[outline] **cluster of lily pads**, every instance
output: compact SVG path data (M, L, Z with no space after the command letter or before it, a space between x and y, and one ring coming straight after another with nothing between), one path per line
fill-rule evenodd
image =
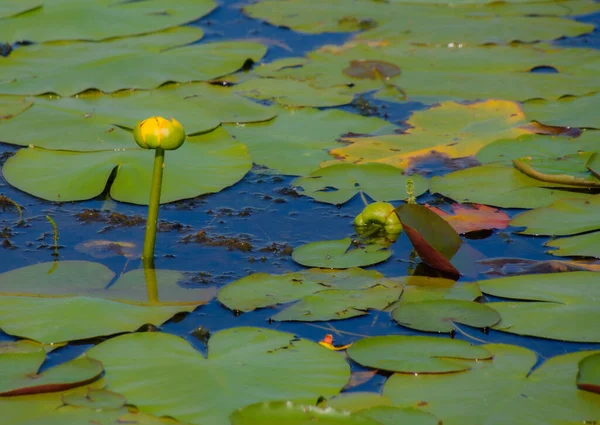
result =
M318 202L340 206L358 195L375 201L356 216L357 233L341 240L317 241L295 248L292 259L308 269L291 273L256 273L222 286L186 287L183 272L170 270L132 270L118 276L103 264L84 261L42 263L0 273L0 329L20 340L0 344L0 410L6 422L14 425L99 423L176 424L300 424L317 422L333 425L537 423L558 424L590 422L600 420L600 351L584 351L553 357L538 368L535 352L508 344L477 345L432 335L458 332L462 326L565 341L600 343L600 285L595 271L524 275L466 282L455 280L464 272L458 259L465 248L459 233L517 225L527 235L573 236L547 242L554 255L600 257L599 243L600 133L600 50L557 47L544 41L589 33L594 27L568 18L600 10L600 4L590 0L547 1L426 1L264 0L242 7L245 15L303 33L349 32L354 37L343 45L322 47L304 56L261 62L268 49L258 40L203 42L201 28L181 25L201 18L217 6L212 0L138 1L5 0L0 7L0 39L15 49L0 61L0 142L23 147L5 162L1 172L9 184L44 200L61 202L91 199L107 190L115 201L148 204L154 155L132 143L135 123L149 116L175 117L187 131L188 141L166 158L161 202L166 203L220 191L239 182L256 163L278 174L296 176L293 188ZM235 327L210 335L205 356L181 338L161 332L134 332L147 323L158 327L177 314L190 312L213 299L237 313L272 308L271 320L304 322L342 320L380 311L392 318L398 328L433 333L419 336L389 335L357 339L343 355L315 342L265 328ZM451 277L385 276L375 270L358 269L389 259L403 229L421 260ZM358 95L397 103L420 102L424 107L399 124L333 108L352 103ZM78 358L39 372L48 353L69 342L113 335ZM352 377L351 363L388 376L381 394L341 392ZM477 165L428 179L421 165L433 155L449 159L472 157ZM415 204L426 191L454 200L454 214ZM530 209L513 218L491 207ZM389 202L408 201L395 209ZM532 72L545 67L553 73Z

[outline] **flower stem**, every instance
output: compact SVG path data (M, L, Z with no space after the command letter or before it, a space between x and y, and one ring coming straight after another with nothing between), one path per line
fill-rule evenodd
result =
M164 150L160 147L155 149L155 154L153 172L152 182L148 212L142 259L144 262L144 266L153 264L157 227L162 181L164 162Z

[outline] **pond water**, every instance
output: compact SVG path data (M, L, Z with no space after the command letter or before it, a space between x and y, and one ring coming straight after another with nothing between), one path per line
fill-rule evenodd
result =
M162 205L160 211L161 230L157 236L155 268L185 271L185 284L194 287L220 287L254 273L279 274L304 270L291 256L292 249L310 242L341 239L354 235L353 218L365 207L359 195L342 205L320 203L307 196L300 196L294 189L295 176L281 175L255 163L251 170L237 183L218 192ZM146 215L146 207L113 200L105 193L93 199L76 202L55 202L42 200L15 188L0 176L0 193L23 207L24 222L17 225L17 215L10 204L0 211L0 224L5 242L0 251L0 273L43 262L75 260L100 262L118 275L141 267L139 257L143 243L144 220L124 223L123 219ZM160 331L183 337L199 350L206 353L205 330L211 334L231 327L254 326L288 332L313 341L321 341L326 334L333 334L336 345L351 344L364 337L382 335L433 335L398 326L388 312L372 310L366 315L338 321L312 322L280 322L268 320L284 305L239 314L226 308L214 299L187 314L179 314L159 327ZM245 16L238 1L225 1L213 12L191 24L205 30L201 43L252 38L266 44L269 50L260 62L268 63L285 58L302 56L325 45L341 45L351 40L356 33L307 34L280 27ZM515 228L509 227L463 238L480 258L490 259L507 257L531 260L557 260L556 256L548 254L544 245L551 237L534 237L515 233ZM600 349L600 344L563 341L515 335L491 329L482 330L464 325L458 325L454 335L440 334L439 338L453 338L475 344L490 343L512 344L531 349L538 355L538 365L555 356L576 351ZM390 102L375 98L371 91L349 103L335 108L356 114L380 118L401 126L416 111L426 110L428 106L419 102ZM411 254L413 247L403 233L393 246L393 256L387 261L364 269L378 271L387 276L405 276L412 273L418 260ZM79 356L105 338L72 342L49 353L44 370ZM98 254L83 247L85 243L101 240L126 242L134 245L132 256ZM441 176L463 166L433 156L417 166L415 171L426 177ZM553 42L558 46L600 48L600 32L597 28L593 33L575 37L563 37ZM490 278L488 265L475 263L462 270L461 283ZM347 390L380 392L389 374L380 372L371 379ZM439 204L448 211L448 198L428 193L417 198L419 204ZM52 237L53 228L45 216L51 216L58 228L60 249L55 257ZM0 144L2 164L19 149L9 144ZM600 11L577 19L583 22L600 25ZM512 218L524 210L505 207L504 211ZM124 214L120 222L110 223L110 214ZM0 342L19 339L0 332ZM365 371L370 369L351 362L352 371ZM86 210L101 211L91 218L85 215ZM500 299L485 294L488 302ZM194 239L200 231L204 238ZM23 47L16 46L12 54Z

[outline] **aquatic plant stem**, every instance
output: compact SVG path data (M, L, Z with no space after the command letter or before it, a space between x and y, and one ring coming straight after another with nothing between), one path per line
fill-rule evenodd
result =
M152 183L148 211L142 259L144 263L144 268L148 265L153 265L154 252L155 246L157 228L158 216L160 201L162 182L164 163L164 150L159 147L155 149L155 154L153 172Z

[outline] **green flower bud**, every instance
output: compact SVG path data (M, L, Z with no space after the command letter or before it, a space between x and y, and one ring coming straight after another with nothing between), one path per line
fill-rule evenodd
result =
M355 226L360 227L372 225L383 227L387 233L400 233L402 230L402 226L398 217L392 204L384 202L374 202L374 203L367 205L359 215L357 215L354 221Z
M134 129L133 133L136 143L141 147L145 149L154 149L161 148L164 150L174 150L179 148L183 143L186 137L183 127L178 121L172 118L168 120L162 117L152 117L138 123Z

